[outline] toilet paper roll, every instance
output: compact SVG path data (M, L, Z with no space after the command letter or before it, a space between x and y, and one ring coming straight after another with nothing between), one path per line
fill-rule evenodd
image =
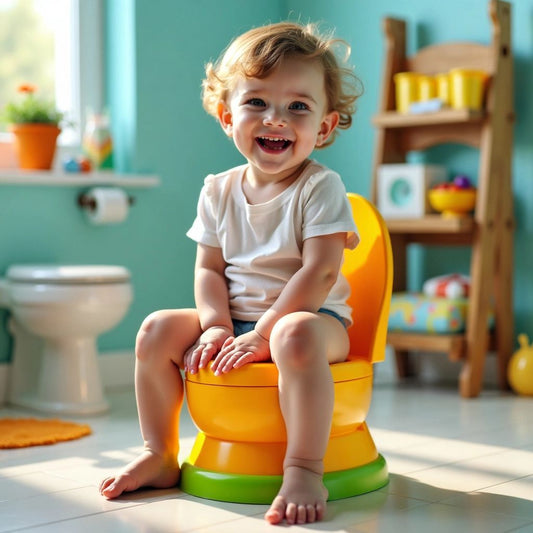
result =
M97 225L108 224L114 224L122 222L127 218L129 210L129 203L127 193L121 189L109 187L95 187L88 191L87 196L94 199L94 209L88 210L88 217L90 222Z

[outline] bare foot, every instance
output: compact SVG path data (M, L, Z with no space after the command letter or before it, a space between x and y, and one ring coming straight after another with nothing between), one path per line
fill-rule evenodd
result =
M174 486L178 483L180 472L179 466L176 459L168 461L161 456L156 454L150 450L145 450L139 457L127 465L121 473L116 476L107 477L100 483L99 490L102 495L109 499L116 498L124 492L128 492L136 490L141 487L168 488Z
M270 508L265 515L265 519L272 524L280 523L284 519L290 524L303 524L322 520L325 512L328 493L323 483L321 475L310 470L296 466L290 466L285 469L282 485Z

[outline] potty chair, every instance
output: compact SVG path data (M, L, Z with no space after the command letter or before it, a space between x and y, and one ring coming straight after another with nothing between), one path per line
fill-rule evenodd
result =
M184 492L200 497L229 502L270 504L281 486L286 442L285 427L278 401L278 373L274 363L252 363L221 376L216 376L208 369L202 369L196 374L186 376L186 394L191 417L200 430L190 455L182 466L181 487ZM370 406L374 363L384 360L389 307L392 288L393 267L390 240L384 221L373 205L361 196L349 193L348 197L360 235L360 242L355 250L346 250L342 272L347 278L352 290L349 302L353 310L353 325L349 328L350 354L347 361L330 365L334 382L335 402L330 438L324 461L325 470L324 483L329 492L329 500L345 498L376 490L388 483L388 470L384 458L378 453L365 421Z

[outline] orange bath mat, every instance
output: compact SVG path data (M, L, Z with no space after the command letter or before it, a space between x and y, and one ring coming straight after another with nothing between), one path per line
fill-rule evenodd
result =
M0 449L28 447L26 446L48 445L63 441L73 440L91 434L91 430L90 426L53 419L19 419L5 418L0 420Z

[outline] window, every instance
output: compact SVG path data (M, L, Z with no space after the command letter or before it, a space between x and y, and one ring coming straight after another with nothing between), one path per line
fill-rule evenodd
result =
M86 110L101 110L103 103L103 49L102 45L103 15L102 0L0 0L0 107L13 98L20 84L29 83L37 87L39 95L55 101L58 106L74 125L63 130L59 141L61 145L79 145L84 125ZM5 124L0 124L0 141L9 139Z

